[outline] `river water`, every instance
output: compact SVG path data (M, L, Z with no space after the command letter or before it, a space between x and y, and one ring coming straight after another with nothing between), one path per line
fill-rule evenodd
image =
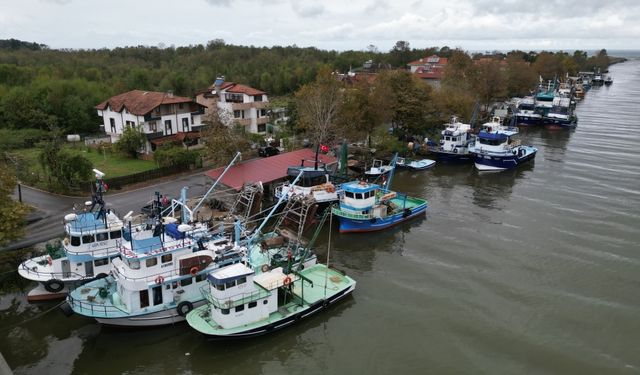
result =
M185 324L163 328L132 331L102 327L86 317L64 317L57 309L18 326L14 325L50 308L56 304L28 305L23 293L4 293L0 301L0 350L16 374L72 373L127 374L168 373L296 374L535 373L640 373L640 81L640 59L610 67L615 84L592 89L578 106L579 126L571 132L530 129L522 132L523 143L540 148L534 163L509 172L479 174L470 166L438 166L431 171L396 173L394 189L430 199L428 216L377 234L334 234L329 256L331 264L351 275L359 283L353 297L306 321L270 336L238 342L209 342ZM328 250L323 246L318 255L326 259Z

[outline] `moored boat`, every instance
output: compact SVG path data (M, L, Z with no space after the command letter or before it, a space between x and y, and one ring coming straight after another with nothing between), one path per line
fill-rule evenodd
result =
M573 112L573 110L570 97L555 97L553 101L553 107L544 118L543 121L545 128L550 129L569 129L577 127L577 117Z
M471 130L471 125L462 123L458 121L457 117L453 116L450 122L445 124L445 128L441 133L439 145L429 147L429 152L434 155L437 162L450 163L463 163L472 161L472 156L469 152L469 146L473 141Z
M275 198L282 198L284 190L289 191L285 197L286 200L295 195L312 196L321 207L321 210L325 208L332 203L337 202L338 198L337 186L331 181L329 172L324 164L317 167L313 166L305 166L303 161L300 166L290 167L286 170L289 181L281 185L275 187ZM301 173L303 173L297 183L288 190L285 189L290 186L292 181Z
M59 246L49 247L50 251L45 255L39 256L22 262L18 268L18 273L24 278L42 284L30 292L28 296L29 300L40 300L64 297L69 287L83 283L93 279L108 276L112 261L118 257L119 253L116 246L122 235L123 222L112 210L106 209L102 194L108 190L102 179L104 175L102 172L95 170L96 175L95 192L83 211L67 214L64 218L64 229L66 237Z
M481 171L497 171L514 168L523 163L533 160L537 152L537 148L530 146L521 145L519 140L513 139L518 133L518 127L508 127L501 124L500 118L494 118L492 121L484 124L482 129L477 136L476 142L471 151L474 155L475 167Z
M516 121L516 125L528 126L533 125L537 125L541 124L542 116L536 109L536 105L534 97L528 96L517 101L515 115Z
M403 168L413 170L424 170L429 169L435 166L436 161L429 159L424 159L416 160L401 158L398 157L396 163L396 167Z

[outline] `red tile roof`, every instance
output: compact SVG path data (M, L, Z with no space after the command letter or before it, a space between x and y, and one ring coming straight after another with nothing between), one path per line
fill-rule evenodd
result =
M135 115L146 115L155 108L163 104L189 103L193 101L190 98L174 96L164 92L155 92L138 90L135 90L114 96L107 100L97 105L95 109L104 110L109 107L116 112L121 112L125 108L131 113Z
M232 93L240 93L245 94L250 96L267 94L265 92L242 84L231 82L223 82L220 87L221 91L226 91ZM205 93L203 94L209 93L215 89L215 83L208 88L208 89L198 93Z
M416 76L422 79L434 79L438 80L443 78L444 73L444 69L440 67L434 67L433 69L426 71L422 68L418 68L414 73Z
M250 160L231 167L220 182L239 191L245 182L256 182L269 183L282 178L286 177L288 167L300 165L302 160L314 160L315 156L314 150L307 148L300 150L284 153L270 157ZM322 163L329 164L334 163L338 160L330 155L320 154L319 159ZM217 179L226 167L222 167L206 172L206 174L213 179ZM308 162L304 165L311 165Z

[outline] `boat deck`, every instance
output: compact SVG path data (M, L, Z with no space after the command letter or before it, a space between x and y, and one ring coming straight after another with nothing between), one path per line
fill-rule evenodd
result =
M210 318L210 305L205 305L195 309L187 315L187 320L190 326L204 334L218 336L233 336L239 334L258 331L263 327L270 326L298 314L302 314L312 306L322 301L329 300L336 295L355 286L355 281L347 276L322 264L317 264L298 273L311 283L304 281L304 288L301 279L294 281L292 290L293 300L281 306L267 318L259 321L237 327L225 329Z

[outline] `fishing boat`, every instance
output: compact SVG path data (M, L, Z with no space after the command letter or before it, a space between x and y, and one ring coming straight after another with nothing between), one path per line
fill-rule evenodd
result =
M536 111L535 100L533 96L527 96L517 101L515 114L516 120L516 125L528 126L533 125L537 125L541 124L542 115Z
M123 222L112 210L106 209L103 194L108 188L103 181L104 173L94 170L96 176L95 189L91 201L87 201L83 210L65 215L64 220L65 239L57 246L49 246L48 253L22 262L18 268L18 273L26 279L38 282L39 286L29 292L28 299L32 301L61 298L67 293L69 287L86 282L95 278L105 277L109 272L111 264L119 255L116 246L122 235Z
M608 86L612 84L613 82L613 80L611 76L607 76L604 82L605 85Z
M208 276L209 288L205 293L208 304L195 309L187 315L187 322L193 328L211 338L243 338L261 335L284 328L325 309L352 293L356 285L355 280L320 263L298 272L284 273L281 267L257 275L253 269L241 264L215 271Z
M514 168L521 164L534 159L537 152L537 148L530 146L521 145L519 140L514 139L518 132L518 127L508 127L503 125L500 118L494 118L491 122L485 123L477 136L476 142L470 151L474 154L474 159L475 167L481 171L497 171Z
M573 109L570 97L555 97L553 101L553 107L544 118L543 121L545 128L550 129L571 129L577 127L577 116L573 113Z
M425 159L415 160L402 158L398 157L396 161L396 167L413 170L424 170L432 168L436 163L436 161L429 159Z
M338 194L336 185L331 181L329 172L325 164L321 164L318 166L305 165L304 159L300 166L289 167L287 170L288 181L282 185L276 186L274 194L276 198L281 198L286 188L291 186L291 182L301 173L303 174L297 184L288 189L288 193L285 199L289 199L290 197L299 195L312 196L322 209L327 207L338 200Z
M469 152L469 145L474 142L471 129L471 125L462 123L458 121L457 117L453 116L449 123L445 124L445 128L441 133L441 138L439 144L428 148L429 152L433 154L437 162L450 163L462 163L472 161L472 156Z
M543 117L546 116L553 106L553 100L555 96L555 82L550 80L549 80L546 87L541 83L536 94L535 99L535 107L534 111L539 114Z
M389 164L384 164L382 160L374 159L370 168L365 170L364 174L367 181L373 181L382 180L383 176L387 176L396 166Z
M408 196L388 189L392 181L393 173L390 173L389 178L383 186L365 181L351 181L341 185L342 191L338 207L332 207L332 213L340 218L339 229L341 233L356 232L366 232L382 230L410 219L425 214L428 204L427 200Z
M601 86L605 83L605 79L603 75L599 72L595 74L591 82L592 82L592 85L597 86Z

